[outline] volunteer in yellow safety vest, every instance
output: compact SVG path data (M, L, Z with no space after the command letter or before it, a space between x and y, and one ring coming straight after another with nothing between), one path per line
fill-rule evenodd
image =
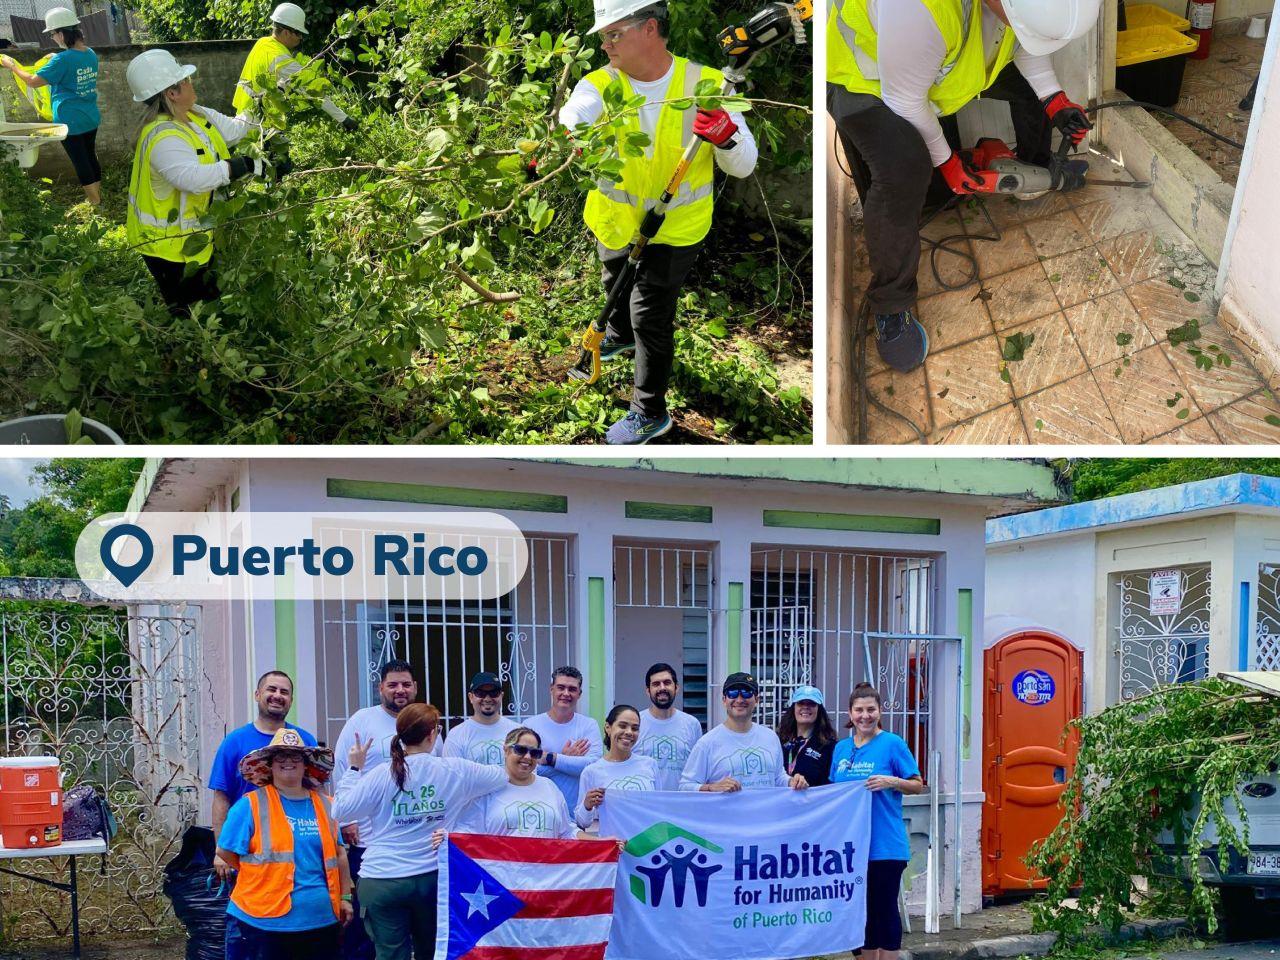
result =
M645 248L630 290L623 291L601 347L602 361L635 351L635 377L629 413L611 426L605 437L610 444L642 444L672 429L665 398L673 366L675 310L682 285L712 224L715 167L734 177L748 177L756 166L758 148L741 115L721 110L676 109L669 101L691 97L700 80L723 81L719 71L671 54L667 48L667 3L648 0L596 0L594 33L599 33L610 64L587 75L578 83L558 115L568 130L595 123L605 110L603 91L616 84L627 98L643 96L645 103L626 117L628 132L643 132L650 139L643 156L625 158L621 179L601 178L587 197L583 219L597 240L606 290L620 271L646 210L659 198L686 145L695 134L714 146L699 152L669 209L662 227Z
M351 885L345 848L327 797L317 788L330 777L334 763L331 749L307 746L296 729L281 728L267 746L252 752L241 761L241 775L259 787L233 804L217 838L217 854L237 872L227 911L228 938L241 937L248 958L305 958L309 960L339 960L341 928L352 920Z
M41 117L66 126L68 132L62 143L88 201L95 206L101 203L101 168L96 155L96 137L101 118L97 102L98 59L96 53L88 47L79 28L80 21L74 11L65 7L54 7L45 14L45 32L62 49L40 61L30 73L10 57L0 55L0 66L11 71L19 87Z
M978 173L962 157L954 113L980 95L1009 102L1020 161L1048 165L1053 126L1078 143L1090 128L1084 109L1068 99L1054 72L1050 54L1094 29L1102 0L832 0L827 27L828 109L834 120L861 201L872 276L865 296L876 323L878 352L887 365L903 373L919 366L927 354L928 338L915 313L920 252L919 221L932 182L941 198L974 192L981 185Z
M244 137L255 125L197 104L196 91L190 77L197 71L194 65L180 65L168 51L154 48L139 55L129 64L126 76L135 101L147 105L133 160L127 215L128 242L138 248L173 314L186 313L194 302L217 298L219 294L211 266L213 236L203 231L215 190L247 175L264 176L263 161L230 155L229 147ZM288 171L282 164L273 170L278 177ZM200 266L188 272L191 262Z
M256 42L244 64L233 97L233 106L241 118L247 118L255 102L270 88L286 89L290 86L298 86L320 95L329 85L319 73L320 63L293 53L307 34L304 11L294 3L280 3L272 13L272 33ZM319 103L322 110L347 130L356 130L359 124L326 96Z

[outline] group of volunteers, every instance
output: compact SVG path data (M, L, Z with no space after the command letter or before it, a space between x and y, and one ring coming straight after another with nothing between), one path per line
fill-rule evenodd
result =
M128 242L139 251L171 313L184 314L196 302L220 295L211 266L212 244L188 244L188 239L208 226L208 212L218 189L244 177L282 176L288 172L287 162L266 166L261 159L233 155L230 148L262 125L257 103L272 89L304 88L318 97L320 108L347 131L358 125L323 93L328 87L315 62L295 52L307 34L304 10L288 1L273 9L270 34L257 40L245 61L231 100L237 115L231 117L198 102L192 78L197 67L179 63L169 51L157 48L144 51L129 63L125 75L134 102L142 106L130 180L126 221ZM61 49L28 71L8 55L0 55L0 67L10 70L40 116L69 128L63 144L90 204L101 204L101 170L96 153L96 136L101 120L98 104L98 56L85 43L78 16L70 8L56 7L45 15L46 32Z
M676 318L682 287L712 226L715 170L739 179L753 174L759 150L742 114L710 105L691 110L688 103L701 83L724 84L723 73L668 51L669 13L665 0L598 0L589 36L598 36L608 63L581 78L557 113L567 135L596 124L605 112L605 91L619 86L627 103L643 101L622 116L627 138L648 137L646 150L623 156L620 174L600 177L584 203L583 218L596 243L606 289L619 277L643 220L662 194L686 147L696 136L712 147L698 151L625 290L620 290L600 349L603 362L634 353L635 373L629 411L607 429L608 444L643 444L673 429L666 398L673 370ZM197 67L181 64L166 49L148 49L128 64L127 79L135 101L145 107L133 161L127 216L128 240L141 254L171 312L182 316L197 302L218 298L213 242L188 243L208 225L210 208L218 190L243 177L280 178L289 166L231 154L231 148L263 124L264 111L254 107L270 89L306 89L318 99L320 108L348 131L357 124L327 97L318 63L295 53L307 33L304 10L286 1L272 11L270 35L259 39L248 56L233 95L234 118L199 103L191 78ZM93 147L98 123L96 54L84 44L74 12L58 7L47 14L47 31L63 49L32 74L5 56L0 60L23 85L52 88L52 120L69 125L65 145L91 203L99 204L101 173ZM540 177L535 160L529 175Z
M210 778L217 875L233 884L226 922L226 960L407 960L435 955L438 850L448 832L559 839L599 839L599 812L613 790L734 792L864 781L872 796L864 957L894 960L900 947L899 886L910 852L902 812L902 796L925 791L916 762L903 739L880 728L881 698L869 684L859 684L848 698L848 737L837 736L818 687L797 686L775 731L754 721L760 687L751 673L732 672L722 685L725 721L704 734L700 720L676 707L680 680L675 666L656 662L645 674L648 707L615 704L602 727L576 709L582 693L582 673L570 665L554 669L548 711L516 721L505 715L503 681L491 672L476 673L468 685L469 717L444 733L438 709L417 699L418 687L410 663L393 659L380 668L379 703L352 714L339 734L336 752L318 745L315 736L285 721L292 704L292 680L282 671L262 675L256 688L257 718L227 735L217 751ZM746 748L765 761L746 770L732 762ZM332 779L332 799L320 789Z

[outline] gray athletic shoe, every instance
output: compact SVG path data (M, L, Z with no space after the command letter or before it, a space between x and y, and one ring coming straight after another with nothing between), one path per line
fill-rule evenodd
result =
M889 315L876 315L875 320L877 333L876 346L881 357L892 369L905 373L914 370L923 363L928 351L928 337L926 331L916 318L913 311L909 310Z

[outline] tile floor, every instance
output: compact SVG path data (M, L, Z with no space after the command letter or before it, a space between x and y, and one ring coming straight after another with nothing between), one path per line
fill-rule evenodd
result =
M1238 105L1259 72L1266 39L1251 39L1241 34L1225 36L1215 31L1208 58L1201 60L1189 59L1186 64L1180 98L1172 109L1195 119L1219 133L1243 144L1248 127L1250 113L1240 109ZM1242 151L1216 141L1194 128L1174 118L1154 114L1177 137L1185 143L1230 185L1236 185Z
M1051 193L1030 202L994 197L986 206L1002 235L998 242L963 239L950 245L976 257L978 277L951 291L934 277L927 248L920 266L919 316L930 336L930 354L923 367L905 375L887 369L869 342L867 387L879 402L916 422L928 443L1280 443L1280 404L1216 319L1210 295L1216 271L1142 189L1093 186L1071 194ZM867 414L870 443L919 442L910 425L871 406ZM960 283L969 264L942 252L936 259L944 281ZM962 232L959 213L926 226L924 236L934 238ZM1090 156L1092 172L1098 178L1133 179L1102 157ZM861 235L855 242L855 280L861 287L869 273ZM972 236L989 230L978 211L965 210L964 232ZM1010 338L1026 345L1021 360L1007 359Z

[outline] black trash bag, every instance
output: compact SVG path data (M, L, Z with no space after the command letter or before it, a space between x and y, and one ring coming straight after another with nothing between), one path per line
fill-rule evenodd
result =
M219 880L212 867L216 846L213 831L206 827L192 826L185 832L181 851L165 868L164 892L171 901L175 915L184 924L187 933L186 960L224 960L226 913L231 889Z

